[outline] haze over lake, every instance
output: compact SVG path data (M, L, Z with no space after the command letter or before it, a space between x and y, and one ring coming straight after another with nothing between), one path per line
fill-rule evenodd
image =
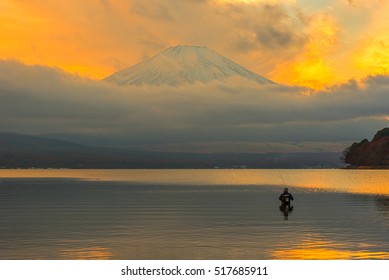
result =
M389 171L381 170L232 170L0 170L0 259L389 259ZM278 197L286 185L295 198L293 211L288 213L280 212Z

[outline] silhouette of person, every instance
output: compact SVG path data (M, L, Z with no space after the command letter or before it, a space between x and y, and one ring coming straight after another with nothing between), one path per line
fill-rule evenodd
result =
M289 193L288 188L284 188L284 192L279 196L279 200L281 201L280 210L284 215L284 219L287 220L288 218L289 212L293 211L294 206L291 206L291 201L294 200L294 199L291 193Z
M285 186L284 191L279 197L279 199L281 202L282 203L281 206L291 208L290 202L294 199L291 193L289 193L288 188L287 189Z

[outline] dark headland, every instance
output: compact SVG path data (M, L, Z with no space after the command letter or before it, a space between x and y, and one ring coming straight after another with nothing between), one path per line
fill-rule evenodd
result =
M346 164L349 164L348 168L369 169L389 169L389 126L377 132L371 141L364 139L362 141L353 143L353 144L345 149L343 153L343 159Z

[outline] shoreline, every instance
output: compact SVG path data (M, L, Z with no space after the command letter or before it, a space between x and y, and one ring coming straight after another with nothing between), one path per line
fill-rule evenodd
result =
M370 170L384 170L389 169L389 166L346 166L348 167L343 167L339 169L343 169L360 170L365 170L363 169Z

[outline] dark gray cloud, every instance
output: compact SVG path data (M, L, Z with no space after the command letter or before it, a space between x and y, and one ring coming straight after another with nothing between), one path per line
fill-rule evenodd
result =
M235 50L243 52L254 50L265 52L276 49L282 55L284 51L288 51L290 48L297 49L301 47L306 42L307 37L305 28L309 21L302 11L291 7L287 8L281 4L268 4L259 3L248 5L240 4L230 5L219 11L215 12L216 16L221 15L229 19L232 24L224 23L230 31L230 35L235 38L233 39Z
M254 30L257 39L265 48L279 48L300 47L304 44L306 39L304 35L302 35L302 22L299 23L300 15L296 18L286 11L284 6L279 5L263 5L260 9L257 22Z
M352 141L371 136L374 132L388 124L385 116L389 115L389 77L385 76L368 77L361 86L352 81L346 84L308 95L303 93L307 90L303 88L280 86L259 86L255 84L240 85L215 83L211 85L196 85L188 87L115 87L103 82L91 81L67 74L57 69L38 66L27 66L15 61L0 61L0 130L30 133L60 133L90 135L104 140L111 144L147 144L180 142L235 141L341 141L348 140Z
M110 0L100 0L100 3L107 9L111 9L112 7L111 8L111 4Z
M131 12L135 14L140 15L149 19L156 20L166 20L168 21L179 20L186 16L191 15L190 11L194 8L195 5L198 6L200 5L204 7L208 0L182 0L178 1L172 0L166 0L161 2L160 0L151 0L145 1L131 0Z
M172 13L172 11L169 7L166 2L161 3L159 1L151 4L150 2L155 2L153 1L146 1L148 2L140 1L133 1L131 7L131 12L154 20L166 20L170 21L174 19L174 17Z

